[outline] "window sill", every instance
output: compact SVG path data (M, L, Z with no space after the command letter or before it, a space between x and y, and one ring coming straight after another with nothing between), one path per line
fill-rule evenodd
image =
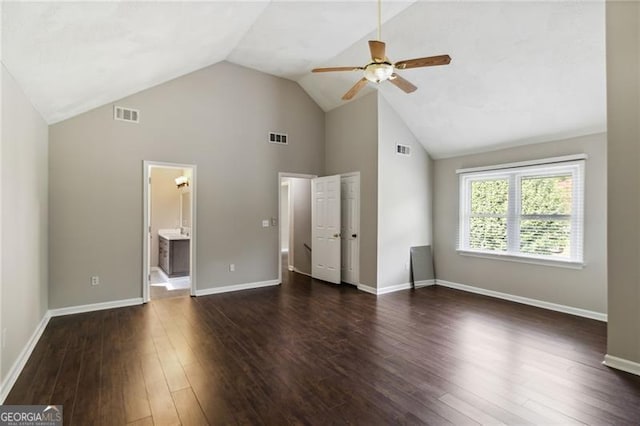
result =
M496 260L500 260L523 263L564 268L573 269L582 269L586 266L583 262L579 262L567 260L549 259L534 257L522 256L510 254L503 254L482 252L469 250L457 249L458 254L465 256L484 258Z

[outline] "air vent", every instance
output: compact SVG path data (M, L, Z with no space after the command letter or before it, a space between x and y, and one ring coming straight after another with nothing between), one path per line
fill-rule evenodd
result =
M410 156L411 154L411 147L407 145L397 144L396 145L396 153L399 155Z
M288 135L284 133L270 132L269 133L269 140L268 138L269 143L280 144L288 144Z
M139 123L140 111L136 109L127 108L119 106L114 106L114 120L130 122L135 123Z

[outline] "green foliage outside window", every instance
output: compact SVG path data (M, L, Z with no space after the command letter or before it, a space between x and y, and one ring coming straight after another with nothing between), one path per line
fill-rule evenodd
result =
M572 200L572 177L568 176L542 177L523 178L521 182L521 195L522 215L545 215L549 216L560 215L559 217L544 219L529 219L523 218L520 223L520 252L541 255L570 256L570 233L571 227L570 218L565 216L571 214Z
M520 189L521 213L520 224L520 252L538 255L570 256L570 236L571 224L570 219L572 204L572 175L547 177L522 177ZM507 218L509 198L509 180L503 179L471 181L471 212L469 232L469 248L481 250L507 251Z
M471 210L472 216L479 215L497 215L502 217L474 217L470 218L470 223L469 246L474 249L498 251L507 251L507 220L509 183L507 179L497 179L495 180L485 180L473 181L471 184Z

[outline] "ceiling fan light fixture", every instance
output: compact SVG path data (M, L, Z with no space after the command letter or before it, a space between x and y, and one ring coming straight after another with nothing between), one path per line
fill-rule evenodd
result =
M369 82L379 83L386 80L390 79L394 71L394 66L391 64L386 62L378 63L374 62L367 65L364 70L364 76Z
M392 63L386 56L386 44L381 39L381 27L382 21L381 4L381 0L377 0L378 10L378 31L376 40L369 40L368 44L372 62L363 67L356 66L344 67L334 67L314 68L311 72L318 73L341 71L363 71L363 77L359 80L342 96L342 100L347 101L351 99L370 82L378 84L387 81L394 85L407 94L416 91L417 87L399 75L395 73L396 69L401 70L427 67L450 64L451 59L449 55L443 55L410 59Z

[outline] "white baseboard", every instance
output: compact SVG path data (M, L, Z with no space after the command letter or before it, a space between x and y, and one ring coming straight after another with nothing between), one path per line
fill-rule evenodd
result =
M311 274L309 273L304 272L300 270L297 268L293 267L293 272L295 272L299 274L305 275L306 276L311 277Z
M273 280L257 282L231 285L219 287L208 288L206 289L196 290L196 296L201 296L217 294L236 291L252 289L265 287L270 286L279 285L281 281L277 280Z
M60 308L49 310L49 314L52 317L96 311L131 306L143 304L143 298L131 298L133 299L128 299L106 302Z
M412 283L402 283L404 284L392 285L394 286L379 287L375 290L377 290L377 295L381 295L413 288L413 287Z
M636 375L640 375L640 363L635 362L625 359L606 354L604 358L603 364L609 367Z
M472 286L436 279L434 284L446 287L497 298L537 307L570 314L578 316L597 320L607 322L607 314L559 304L529 298L495 291Z
M360 284L357 285L357 289L371 294L377 295L381 295L404 290L428 286L435 285L435 280L424 280L422 281L416 281L415 284L410 283L406 283L378 288L376 288Z
M358 290L375 295L377 295L377 289L373 287L368 286L363 284L358 284L357 287Z
M289 265L288 265L287 269L292 272L296 269L292 266L290 265Z
M0 404L3 404L5 400L31 355L36 345L40 339L51 317L50 312L47 311L40 322L37 326L29 340L8 372L6 377L0 387Z
M429 286L432 286L436 284L436 280L435 279L431 279L429 280L425 280L415 281L414 283L414 287L417 288Z

